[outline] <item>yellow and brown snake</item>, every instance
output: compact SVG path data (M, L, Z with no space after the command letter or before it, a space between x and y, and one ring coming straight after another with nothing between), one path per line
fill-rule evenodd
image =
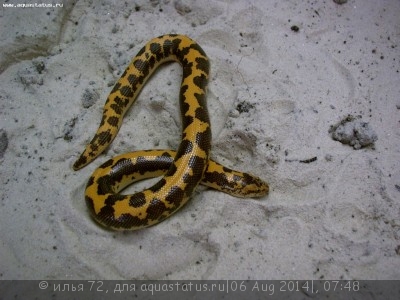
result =
M135 230L156 224L173 214L185 204L191 196L199 183L238 197L260 197L266 195L269 190L268 184L254 175L229 169L209 159L211 144L211 127L206 102L206 91L209 75L209 62L205 53L197 43L186 36L169 34L152 39L139 51L113 88L104 106L102 119L96 134L73 166L74 170L78 170L91 162L109 146L119 131L125 113L135 101L141 89L158 66L169 61L177 61L182 65L183 73L179 98L182 120L182 139L176 152L171 150L146 150L122 154L107 161L96 170L90 178L86 186L85 199L91 214L97 222L109 228L120 230ZM129 195L120 194L121 190L135 181L158 176L163 176L161 180L146 190Z

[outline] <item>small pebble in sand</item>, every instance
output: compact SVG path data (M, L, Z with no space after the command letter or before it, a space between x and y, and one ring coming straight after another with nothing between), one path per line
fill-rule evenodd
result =
M343 120L337 124L331 127L329 131L332 135L332 139L339 141L344 144L348 144L352 146L356 150L372 145L378 139L377 135L367 122L364 122L359 118L354 117L350 115Z
M84 108L88 108L95 104L96 102L99 98L100 97L98 93L94 90L86 88L83 94L81 99L82 103L82 105Z
M177 12L181 15L185 15L191 12L193 10L187 4L180 0L176 0L174 3L174 6Z
M0 129L0 158L2 158L8 146L8 139L6 131L2 129Z
M72 134L73 129L76 123L77 118L74 118L68 121L64 124L63 135L64 140L68 141L72 140L73 137Z
M332 0L336 3L339 4L343 4L347 2L347 0Z
M44 63L39 61L34 61L31 65L25 68L23 68L18 71L18 75L21 82L25 87L36 86L34 85L40 86L44 84L43 76L39 75L42 74L45 68Z
M299 31L299 27L295 25L293 25L292 27L291 25L291 30L295 32L298 32Z
M250 111L250 110L254 108L254 105L246 101L241 101L243 102L238 103L236 107L236 110L240 113L246 112L246 113Z

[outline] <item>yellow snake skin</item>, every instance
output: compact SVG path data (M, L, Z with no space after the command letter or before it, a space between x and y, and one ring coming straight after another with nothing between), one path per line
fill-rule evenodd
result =
M104 106L102 119L96 134L73 166L74 170L78 170L91 162L109 146L119 131L125 113L134 102L147 80L160 64L170 61L177 61L182 65L183 75L179 98L182 120L182 139L176 152L171 150L144 150L121 155L107 161L94 172L86 186L85 199L90 212L94 219L105 227L117 230L135 230L156 224L173 214L186 203L199 183L238 197L260 197L266 195L269 190L268 184L255 176L227 168L209 159L211 144L210 122L206 102L206 89L209 76L209 62L207 56L198 44L186 36L170 34L158 37L149 41L134 58L112 90ZM118 193L131 183L144 179L163 175L161 180L148 189L131 195L125 195Z

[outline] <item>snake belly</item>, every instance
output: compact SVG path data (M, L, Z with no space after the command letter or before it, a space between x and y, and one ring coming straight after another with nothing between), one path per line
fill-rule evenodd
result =
M209 160L211 144L211 127L206 102L206 90L209 74L209 62L207 56L198 44L186 36L170 34L158 37L151 40L139 51L113 88L104 106L102 120L95 135L73 166L73 170L78 170L91 162L109 146L119 131L125 113L134 102L148 79L158 66L169 61L178 61L183 69L183 74L179 97L182 122L182 139L176 152L169 150L150 150L132 154L124 154L105 163L94 172L86 186L85 199L90 212L96 221L109 228L117 230L135 230L156 224L173 214L186 203L202 179L210 186L225 192L240 191L238 197L251 197L265 195L268 191L268 185L256 176L231 170ZM146 190L129 195L123 195L118 192L136 180L162 175L162 179ZM258 186L256 194L246 191L255 181ZM207 167L211 170L208 177L204 177ZM110 170L111 173L103 173Z

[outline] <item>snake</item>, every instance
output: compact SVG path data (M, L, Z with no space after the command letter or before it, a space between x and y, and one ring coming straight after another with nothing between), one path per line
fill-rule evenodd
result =
M179 93L179 101L182 123L181 141L176 151L168 149L153 149L136 151L123 154L108 160L95 170L89 179L85 191L85 200L90 214L100 225L113 230L136 230L157 224L172 215L187 203L200 183L201 184L237 197L246 198L264 197L269 191L269 185L258 177L251 174L230 169L210 159L211 141L211 126L206 101L206 94L210 68L208 58L200 45L186 35L168 34L151 39L132 60L111 91L104 105L101 122L93 138L73 165L75 171L89 164L108 148L118 133L126 112L136 100L142 88L157 68L162 64L172 61L180 63L182 67L182 80ZM163 176L159 181L147 189L133 194L122 194L123 189L131 184L140 180Z

